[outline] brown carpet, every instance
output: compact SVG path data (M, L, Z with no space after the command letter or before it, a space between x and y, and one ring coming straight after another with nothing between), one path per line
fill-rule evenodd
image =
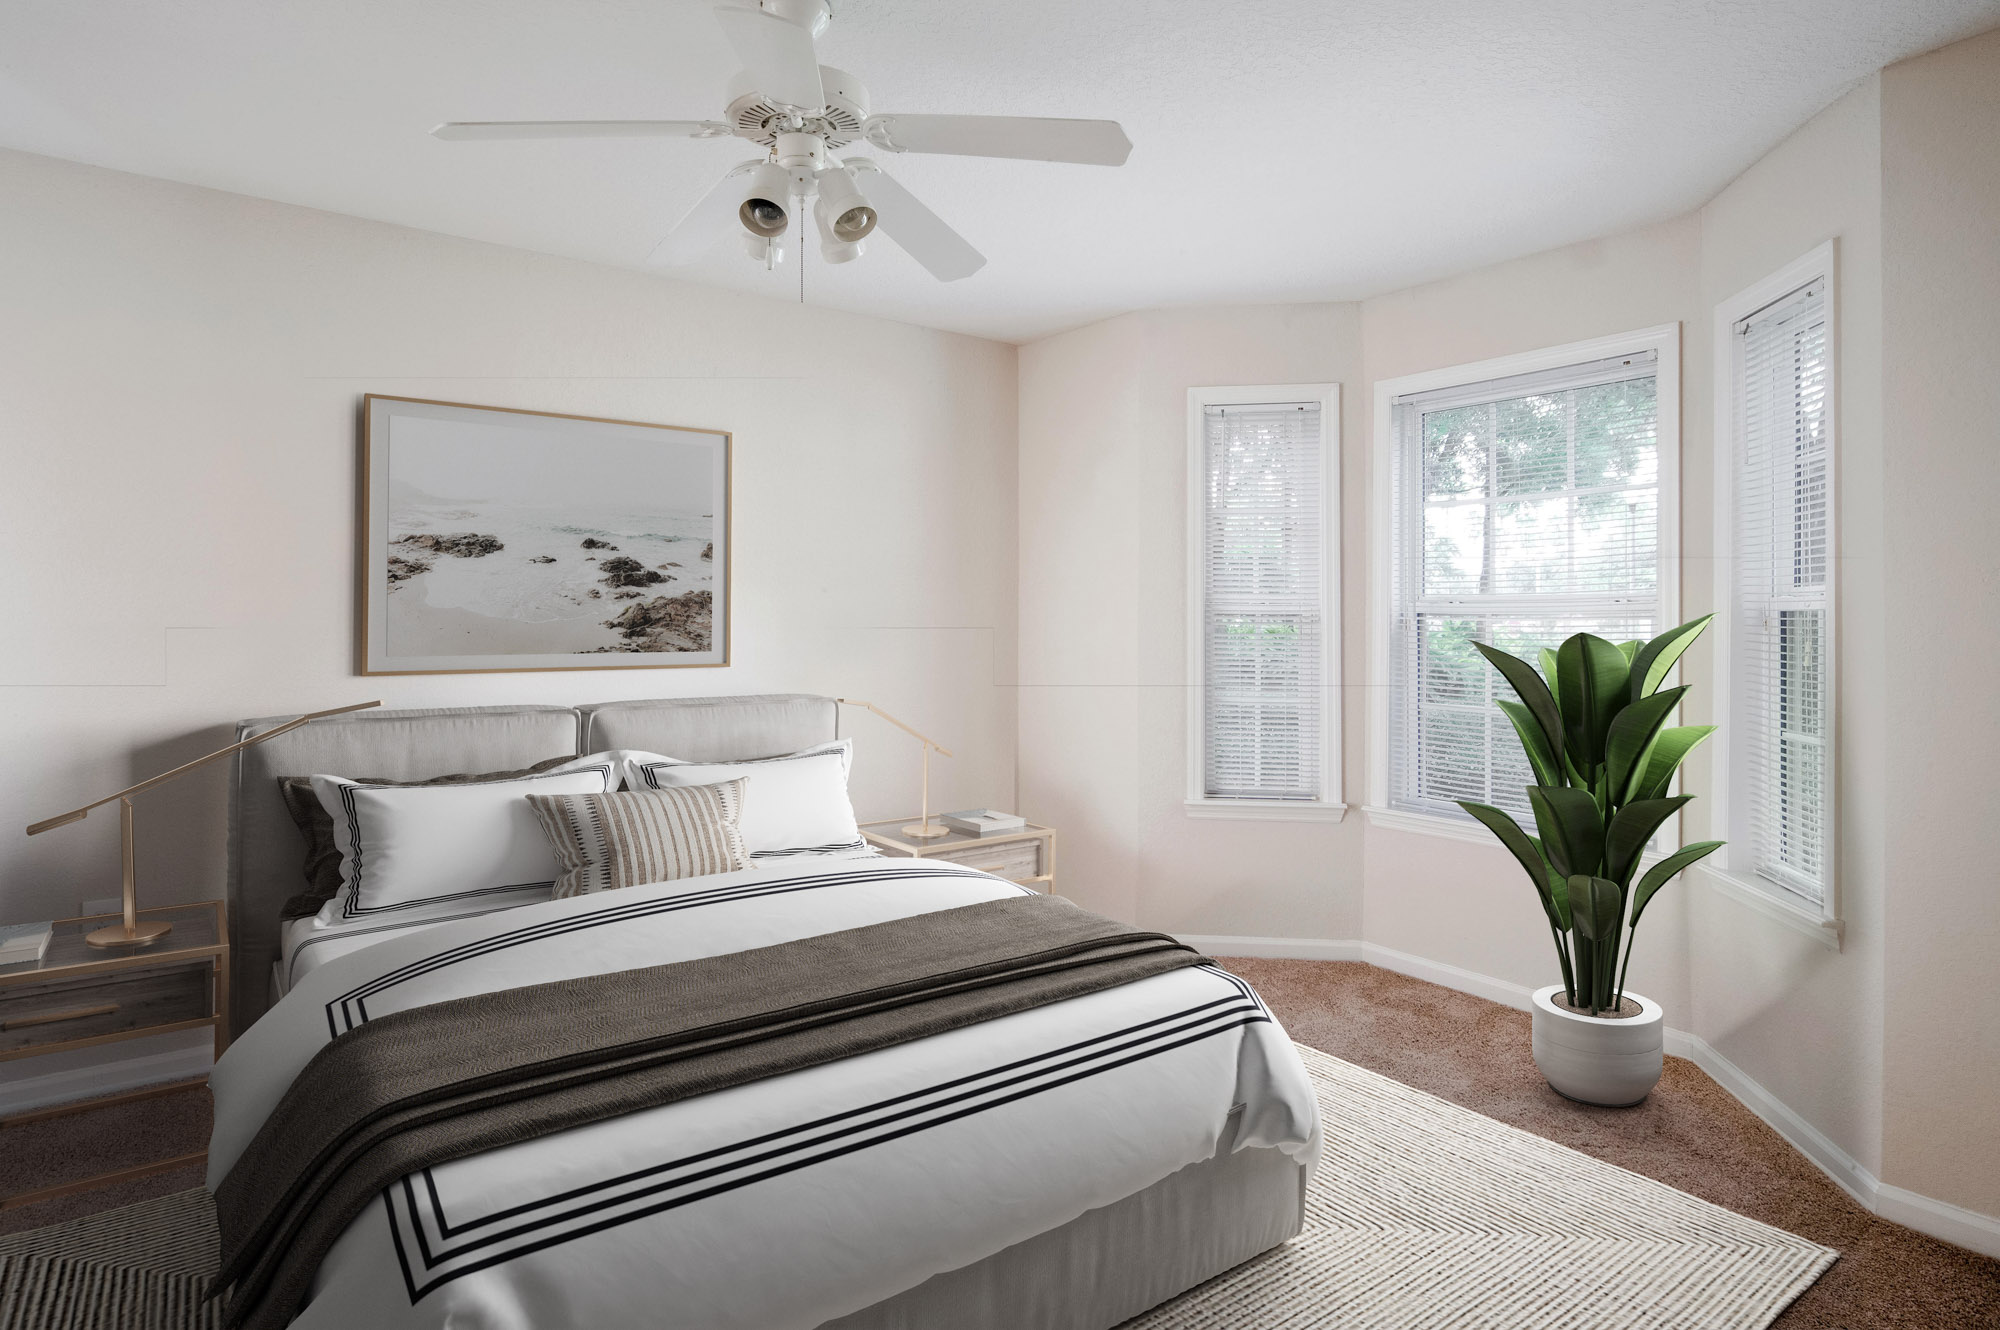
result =
M1937 1330L2000 1326L2000 1263L1874 1217L1691 1062L1669 1057L1661 1084L1635 1109L1598 1109L1572 1103L1551 1091L1531 1061L1529 1014L1361 963L1237 958L1224 963L1255 985L1295 1040L1756 1219L1838 1249L1841 1259L1774 1323L1775 1330Z
M211 1126L211 1099L205 1084L168 1094L0 1129L0 1198L206 1150ZM125 1183L95 1188L27 1206L0 1210L0 1234L25 1231L203 1185L204 1167L195 1164Z
M1841 1251L1841 1258L1775 1324L1778 1330L1941 1330L2000 1328L2000 1263L1875 1218L1691 1063L1670 1057L1661 1085L1642 1106L1623 1110L1593 1109L1563 1099L1548 1088L1531 1062L1527 1014L1360 963L1235 959L1228 965L1257 986L1295 1040ZM208 1094L200 1089L0 1131L0 1195L35 1189L122 1166L204 1149L211 1119ZM201 1185L199 1167L0 1213L0 1233L33 1228Z

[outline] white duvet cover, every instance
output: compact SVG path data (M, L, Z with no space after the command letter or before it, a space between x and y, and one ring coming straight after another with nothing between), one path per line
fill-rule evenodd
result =
M1320 1148L1316 1104L1299 1057L1249 986L1217 968L1199 966L839 1062L648 1110L428 1169L387 1190L332 1248L297 1326L515 1330L716 1327L802 1330L870 1305L1131 1194L1215 1152L1233 1107L1244 1107L1235 1147L1273 1146L1310 1165ZM216 1065L209 1186L218 1184L302 1066L337 1033L386 1013L496 989L716 955L996 898L1024 888L949 864L875 859L767 868L530 905L399 934L317 964Z
M320 965L390 938L404 935L442 923L477 917L550 899L551 889L547 886L537 886L471 903L459 902L414 909L389 921L367 918L326 923L314 916L291 919L282 923L280 956L274 967L272 997L273 1003Z

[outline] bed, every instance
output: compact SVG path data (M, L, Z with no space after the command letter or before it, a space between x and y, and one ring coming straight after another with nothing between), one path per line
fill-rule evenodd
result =
M1314 1097L1296 1054L1249 987L1212 964L1190 967L905 1044L503 1147L403 1178L349 1226L323 1260L297 1326L520 1327L555 1325L789 1327L1111 1327L1296 1235L1320 1136ZM352 771L399 779L521 767L560 754L639 748L711 763L791 753L836 737L837 706L822 696L774 696L372 713L313 724L241 753L232 781L229 889L235 1042L217 1069L211 1186L224 1176L306 1061L356 1020L519 984L720 955L1020 894L1014 884L947 864L875 859L793 861L561 900L511 899L505 908L404 921L308 947L285 946L279 907L298 889L299 836L277 792L279 776ZM283 721L245 721L244 738Z

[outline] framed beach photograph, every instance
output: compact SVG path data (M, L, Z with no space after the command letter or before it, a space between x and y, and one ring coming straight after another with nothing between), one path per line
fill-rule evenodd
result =
M729 658L730 488L731 435L722 431L372 395L364 398L359 668L365 675L727 665Z

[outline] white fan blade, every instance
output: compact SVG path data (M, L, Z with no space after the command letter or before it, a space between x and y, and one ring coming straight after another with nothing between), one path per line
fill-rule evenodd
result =
M442 140L516 140L570 138L654 137L710 138L727 136L731 132L729 126L718 122L622 120L618 121L554 121L449 122L436 126L430 133Z
M883 115L871 116L863 129L868 142L890 151L1022 159L1116 166L1125 164L1132 146L1118 122L1102 120L956 115Z
M761 164L756 160L737 165L689 210L654 250L648 261L649 265L683 266L697 260L725 234L743 200L743 176Z
M725 35L758 91L769 99L805 110L819 110L826 102L811 32L776 15L755 9L720 5L714 10Z
M883 231L940 281L948 282L968 277L984 266L987 260L941 219L867 158L848 159L845 164L855 171L856 183L876 211L879 230Z

